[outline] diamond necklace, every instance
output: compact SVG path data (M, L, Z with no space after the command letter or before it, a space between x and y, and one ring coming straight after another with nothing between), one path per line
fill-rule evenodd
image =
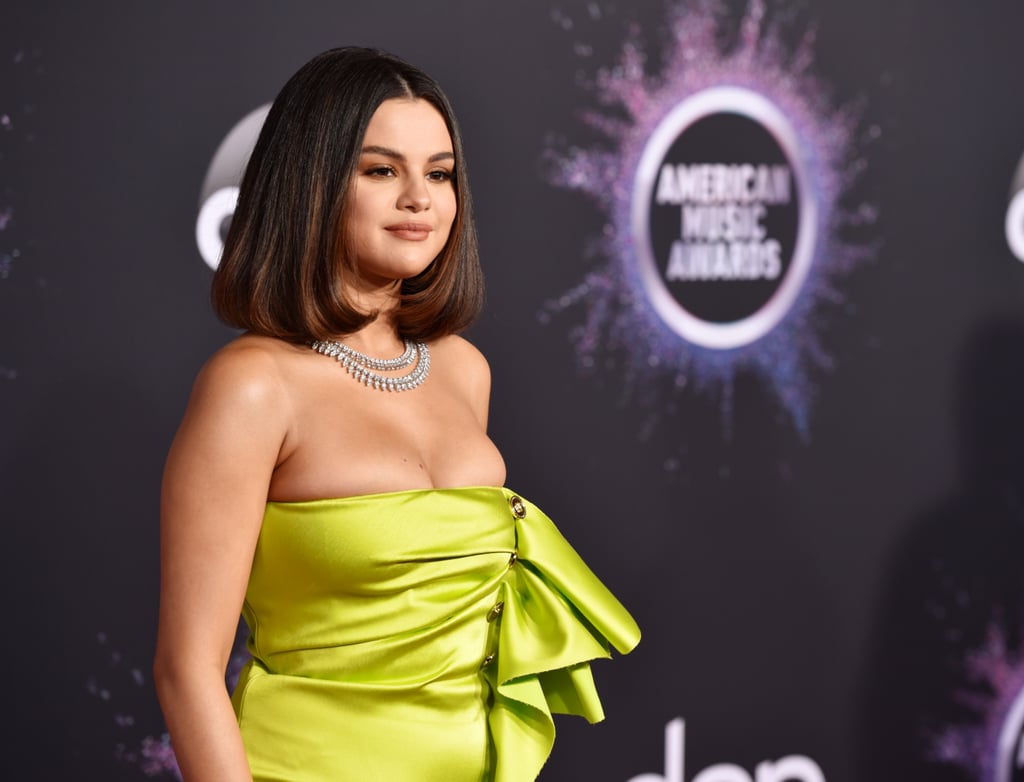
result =
M317 340L312 343L312 349L321 354L337 360L356 381L378 390L391 391L403 391L410 390L422 385L428 375L430 364L429 350L426 344L404 339L405 349L401 356L389 359L381 359L369 356L341 343L331 340ZM402 376L386 376L378 373L381 371L402 369L414 365L413 369Z

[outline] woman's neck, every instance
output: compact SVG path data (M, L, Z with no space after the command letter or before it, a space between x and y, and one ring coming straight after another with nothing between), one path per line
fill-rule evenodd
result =
M358 351L374 357L385 358L402 353L402 340L398 335L392 316L386 312L382 312L374 320L358 331L338 337L338 341Z

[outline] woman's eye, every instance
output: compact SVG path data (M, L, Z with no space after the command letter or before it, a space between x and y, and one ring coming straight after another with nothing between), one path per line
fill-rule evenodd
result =
M453 172L445 170L436 170L438 171L433 171L428 174L428 179L437 182L446 182L452 180L454 175Z
M393 168L389 166L375 166L366 170L367 176L386 177L394 176L395 172Z

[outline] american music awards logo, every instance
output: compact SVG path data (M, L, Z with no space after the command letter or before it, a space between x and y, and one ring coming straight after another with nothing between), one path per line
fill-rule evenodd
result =
M648 57L636 35L624 45L618 64L599 70L592 80L598 103L611 109L586 113L583 121L613 143L590 149L552 142L553 184L585 193L608 218L603 235L597 239L599 262L576 287L546 304L538 316L545 323L578 305L584 320L571 328L581 368L614 366L653 414L665 407L665 397L689 388L717 393L725 422L729 420L736 374L750 371L770 389L801 436L808 437L815 370L833 362L819 335L819 323L842 305L841 279L872 252L869 235L877 216L871 204L850 204L852 186L864 164L854 147L879 135L878 127L863 129L857 112L830 104L829 91L813 72L813 28L794 49L769 17L764 0L750 0L732 43L722 44L721 9L683 0L669 12L668 28L673 37L659 73L647 72ZM869 236L857 244L849 237Z
M636 242L636 258L647 297L662 320L687 342L710 348L729 349L749 344L767 334L787 315L810 269L815 239L817 209L794 130L783 113L762 95L745 88L724 86L705 89L681 101L654 130L642 154L635 179L632 203L632 234Z

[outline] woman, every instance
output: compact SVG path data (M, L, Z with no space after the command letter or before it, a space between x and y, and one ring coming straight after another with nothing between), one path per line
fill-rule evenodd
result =
M167 461L163 491L161 609L155 669L157 688L184 778L193 781L534 780L553 742L552 710L602 718L587 660L607 655L608 640L625 652L639 640L636 625L537 509L503 487L505 464L486 434L490 371L481 353L455 334L477 315L482 289L461 139L448 101L432 78L389 54L350 47L326 52L299 70L275 100L250 160L212 293L220 317L247 332L217 353L202 369ZM240 609L250 629L250 660L230 701L222 681Z

